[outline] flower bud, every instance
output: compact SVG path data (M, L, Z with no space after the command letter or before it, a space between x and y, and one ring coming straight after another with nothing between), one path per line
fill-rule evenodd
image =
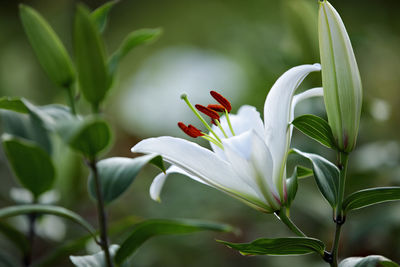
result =
M327 0L320 1L319 14L319 37L320 53L322 69L322 80L324 91L324 99L329 122L339 150L349 152L353 150L355 145L358 132L362 101L362 88L360 75L350 40L344 25L338 13Z

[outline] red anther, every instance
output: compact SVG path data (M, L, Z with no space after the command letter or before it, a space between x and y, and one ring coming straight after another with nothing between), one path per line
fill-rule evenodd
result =
M197 109L201 112L208 116L213 120L219 120L220 118L219 114L215 111L207 107L197 104L195 105L196 109Z
M223 112L225 111L225 107L219 104L210 104L206 107L213 110L217 112Z
M230 102L224 97L220 94L215 91L210 91L211 96L219 103L228 111L228 113L230 112L232 108Z
M190 123L187 127L184 123L181 122L178 122L178 127L185 133L189 136L195 138L199 137L204 135L201 131L192 125Z
M197 137L199 136L203 136L204 134L198 129L194 126L190 124L188 125L188 129L193 135L197 135Z

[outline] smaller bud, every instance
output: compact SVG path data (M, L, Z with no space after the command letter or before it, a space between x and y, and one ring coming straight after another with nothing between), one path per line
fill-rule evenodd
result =
M319 41L322 72L322 82L324 90L324 98L329 124L331 128L338 147L341 151L350 152L354 149L358 133L362 101L362 87L361 80L356 60L350 40L345 27L339 14L328 1L325 0L320 2L319 15Z

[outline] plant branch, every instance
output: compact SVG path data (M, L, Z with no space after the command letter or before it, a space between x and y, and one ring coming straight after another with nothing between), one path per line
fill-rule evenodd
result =
M74 93L73 86L72 84L70 85L66 88L68 96L69 105L71 109L72 114L75 115L76 115L75 99L73 93Z
M288 208L283 208L279 211L276 211L275 214L289 229L298 236L303 237L307 237L286 214L286 209Z
M28 237L29 249L24 256L23 263L24 261L25 266L30 266L32 261L33 254L34 240L36 235L35 226L36 219L38 214L36 213L31 213L27 215L28 221ZM35 198L32 202L32 204L36 204L37 202L37 200Z
M104 202L103 195L101 189L101 182L99 178L95 159L89 161L89 165L91 169L96 189L96 195L98 215L98 219L100 231L100 245L104 251L105 259L107 267L113 267L113 264L109 250L108 238L107 229L107 221Z
M338 152L338 166L340 170L339 185L338 199L338 203L336 211L334 215L334 220L336 224L335 234L332 249L330 253L331 259L330 263L332 267L338 267L338 252L340 240L341 228L345 221L345 217L344 217L342 205L344 197L345 186L348 161L348 154L344 152Z

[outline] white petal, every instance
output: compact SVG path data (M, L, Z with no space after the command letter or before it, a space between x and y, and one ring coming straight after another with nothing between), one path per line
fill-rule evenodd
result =
M191 178L192 179L202 183L204 183L202 180L195 176L189 174L183 170L173 165L167 169L165 173L161 173L156 176L153 181L150 187L150 195L152 199L159 202L161 201L160 197L161 191L166 180L169 175L173 173L177 173L182 174Z
M315 88L309 89L301 93L294 96L293 99L291 114L291 118L289 119L293 120L294 118L294 111L297 104L306 99L314 97L323 97L323 89L322 87L319 87Z
M239 177L256 191L260 198L264 198L267 203L275 209L279 209L280 205L276 199L280 197L272 180L273 164L271 153L261 137L253 130L251 130L237 136L223 140L226 157L230 162L234 170L238 175Z
M303 65L292 68L283 74L276 82L271 89L266 99L264 107L264 120L266 135L266 141L273 157L274 165L274 173L273 175L276 185L283 185L278 187L281 198L284 196L284 185L283 180L285 171L284 166L289 143L289 127L288 127L290 120L292 99L295 91L303 80L310 72L319 71L321 68L319 64L315 64L313 65Z
M233 172L232 168L228 162L222 160L209 150L202 147L194 143L183 139L165 136L164 137L152 138L146 139L140 142L132 148L132 152L160 154L166 161L180 168L189 174L189 177L197 177L207 184L234 195L238 197L242 197L258 198L254 190L245 183Z
M306 99L314 97L323 97L323 89L322 87L319 87L315 88L309 89L299 94L298 94L293 97L293 101L291 109L290 121L293 121L294 117L294 112L297 104ZM291 137L293 126L293 125L290 125L290 135Z
M244 105L239 109L237 114L229 114L229 118L231 122L232 127L235 133L235 135L239 135L252 129L256 131L260 136L264 136L264 126L259 113L255 107L248 105ZM222 116L220 120L221 125L228 137L233 137L229 127L226 117ZM223 150L218 147L212 143L210 143L212 148L216 154L222 158L225 159ZM222 139L224 139L224 136L220 129L217 126L213 125L212 128L215 133Z

